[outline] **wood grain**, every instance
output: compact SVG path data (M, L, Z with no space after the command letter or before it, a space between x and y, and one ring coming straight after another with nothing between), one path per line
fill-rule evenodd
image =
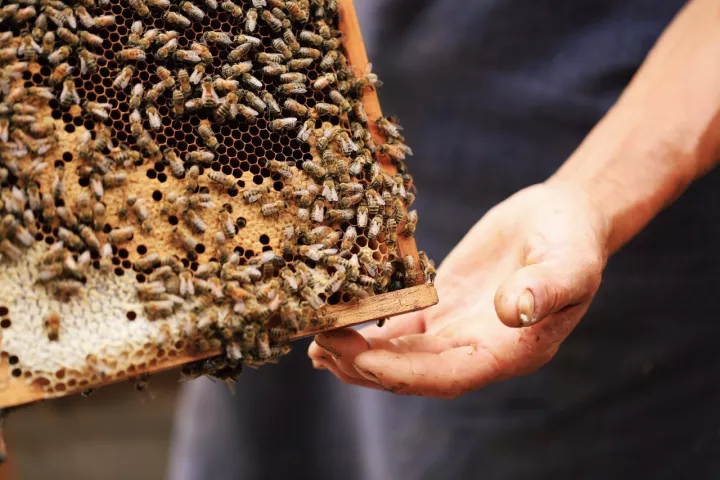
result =
M326 329L309 329L295 335L291 340L295 340L325 331L348 327L426 308L439 302L434 285L427 284L371 297L349 303L323 307L319 312L320 319L334 319L334 326ZM178 367L184 364L220 354L220 350L213 350L200 354L169 357L148 367L141 372L130 372L90 385L55 393L49 397L39 385L29 384L22 378L13 378L6 360L0 363L0 408L12 407L45 399L64 396L79 392L86 388L93 388L125 380L141 373L151 374Z
M343 33L343 41L349 63L355 69L357 74L362 74L369 62L356 12L354 7L353 0L339 0L339 15L340 29ZM376 120L383 116L376 90L366 89L362 99L369 121L370 130L376 142L383 143L387 140L382 131L378 128ZM414 238L398 235L398 249L403 257L410 255L418 259L418 253ZM398 172L388 156L379 154L379 159L385 171L392 175ZM423 273L418 269L416 285L425 281ZM398 233L404 229L405 222L403 219L398 226Z
M323 307L320 311L320 318L334 317L335 321L332 327L324 330L311 328L296 335L293 340L330 330L352 326L426 308L437 303L438 299L434 286L424 283L423 275L420 271L416 278L416 287L375 296L346 304ZM217 349L199 354L175 355L160 359L140 371L131 370L92 385L85 385L62 392L56 392L48 396L40 385L30 384L23 378L14 378L7 358L0 358L0 408L20 405L45 399L59 397L77 393L86 388L97 387L121 381L142 373L150 374L178 367L184 364L221 354ZM368 59L352 0L339 0L340 30L344 32L343 40L349 63L360 74L368 64ZM385 138L374 121L382 115L376 91L367 88L362 100L369 119L371 132L377 142L384 142ZM399 234L398 245L402 256L411 255L417 259L417 249L413 237L405 237ZM392 175L398 172L388 157L381 156L380 160L384 170ZM404 220L398 227L399 232L404 228Z

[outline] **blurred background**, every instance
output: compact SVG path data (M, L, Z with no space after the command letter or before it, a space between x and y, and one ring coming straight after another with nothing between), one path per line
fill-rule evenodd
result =
M72 480L84 479L125 480L129 478L139 480L164 478L177 391L181 385L178 381L179 372L173 371L151 377L149 396L143 392L136 392L129 382L104 387L88 398L77 395L37 404L13 412L7 421L6 435L10 456L8 464L0 468L0 480Z

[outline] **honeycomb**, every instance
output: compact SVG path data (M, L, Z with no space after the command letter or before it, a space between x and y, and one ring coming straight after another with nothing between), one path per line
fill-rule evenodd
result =
M418 215L410 209L415 189L402 161L410 153L393 118L367 119L362 103L380 81L364 67L348 64L335 1L236 0L170 3L165 0L25 0L2 5L0 44L0 218L0 359L8 362L13 377L41 387L48 396L138 374L169 358L224 348L223 355L192 364L184 372L190 377L207 374L232 381L244 365L258 366L288 352L287 337L311 326L321 326L320 308L408 287L433 277L432 263L421 253L397 247L412 238Z

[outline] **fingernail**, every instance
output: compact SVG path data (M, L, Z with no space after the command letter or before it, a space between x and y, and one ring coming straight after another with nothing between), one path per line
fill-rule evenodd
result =
M522 326L529 326L535 323L534 312L534 297L531 291L527 288L520 296L518 300L517 306L520 320Z
M330 347L326 346L319 342L318 342L316 338L315 342L320 348L327 352L332 356L334 360L338 360L340 358L340 354L336 351Z

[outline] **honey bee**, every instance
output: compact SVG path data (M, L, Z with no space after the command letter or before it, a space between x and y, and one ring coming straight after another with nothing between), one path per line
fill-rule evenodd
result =
M297 124L297 117L289 117L287 118L283 118L272 120L269 124L270 130L282 131L294 129Z
M172 98L173 102L173 111L176 116L182 116L185 111L185 97L180 89L177 88L173 90Z
M293 99L287 99L282 106L294 114L301 117L307 117L309 112L309 108ZM313 125L314 127L314 120Z
M329 94L330 99L340 108L342 112L348 112L351 110L351 106L349 102L340 92L336 90L332 90Z
M218 90L222 92L236 92L239 88L239 82L236 80L231 80L220 77L216 77L212 82L213 87Z
M368 206L363 204L358 207L357 212L357 224L359 228L365 228L368 223L369 213Z
M81 41L86 44L93 47L102 47L103 39L99 36L83 30L82 30L78 32L78 34Z
M42 204L42 213L41 215L44 223L49 224L53 222L56 216L56 211L54 199L50 193L46 192L47 193L42 194L41 200Z
M353 114L358 121L363 125L368 125L368 118L363 105L361 101L355 99L351 105Z
M105 103L91 102L87 100L83 102L83 109L89 113L93 116L99 119L104 120L109 118L109 110L113 108L113 105L109 103Z
M184 1L180 6L183 11L191 18L196 21L199 22L203 20L205 14L204 14L203 10L196 6L192 3L188 1Z
M368 63L361 76L353 80L353 87L358 90L362 90L363 88L368 87L373 88L382 86L383 82L379 80L377 75L371 72L372 68L372 64Z
M246 12L245 30L251 33L255 31L257 27L258 14L256 8L251 8Z
M71 231L63 227L58 227L58 237L69 249L74 250L80 250L84 245L80 237Z
M189 252L194 252L199 243L193 236L186 231L182 229L175 227L173 230L174 239L183 249Z
M97 62L97 56L89 51L83 47L77 49L78 56L80 59L80 71L82 75L89 73L93 73L97 71L98 67Z
M49 80L50 85L57 85L62 84L67 77L73 72L74 68L65 62L58 65L51 74Z
M287 64L288 70L295 71L305 69L310 67L314 61L312 58L300 58L291 60Z
M66 45L64 45L55 50L48 55L48 61L53 65L57 65L61 62L65 61L69 56L72 52L72 48ZM52 33L51 31L47 33Z
M194 233L201 234L205 232L207 227L203 220L192 210L186 210L183 214L183 218L185 222L190 228Z
M179 178L184 177L185 173L185 169L182 161L178 157L174 150L169 148L164 151L164 157L169 166L172 173L174 177Z
M131 226L126 226L113 229L108 235L108 240L111 244L115 245L131 241L134 236L135 228Z
M418 218L417 210L413 210L408 212L406 222L402 234L408 237L414 235L416 229Z
M9 62L17 60L17 49L14 47L8 47L0 50L0 61L5 62Z
M221 8L232 16L236 20L241 20L244 15L244 11L241 7L229 0L224 0L220 5Z
M154 85L152 88L145 93L144 98L147 102L157 103L160 98L164 93L168 87L168 83L174 83L174 79L170 78L169 80L162 80ZM168 81L172 79L172 82Z
M298 139L303 142L307 142L310 136L314 129L315 124L315 120L311 118L311 119L306 120L302 127L300 129L297 136Z
M432 261L424 251L419 251L418 255L422 271L427 283L434 283L435 278L437 274L434 261Z
M285 42L293 53L298 53L301 47L294 33L291 29L285 29L283 33L283 38Z
M236 187L236 181L234 177L228 175L222 174L224 173L214 171L210 171L207 175L210 181L217 184L229 189Z
M25 22L36 16L37 12L34 6L30 5L20 9L16 12L14 17L16 23L20 24ZM69 24L70 19L66 17L66 22L67 20ZM71 15L73 10L70 10ZM76 28L76 24L75 26L72 28ZM72 16L73 20L74 22L74 18Z
M244 34L236 35L234 39L236 44L241 45L239 44L250 43L254 47L260 47L262 44L262 40L257 37Z
M310 287L306 286L300 290L300 294L304 300L308 302L308 303L315 311L323 306L324 302Z
M199 63L203 61L199 53L194 50L175 50L175 59L181 62L190 63Z
M233 44L233 40L230 35L224 32L208 31L203 34L203 39L206 43L211 44L215 44L225 46L229 46Z
M96 252L100 252L100 245L99 241L92 228L86 225L80 226L79 234L83 241L87 244L90 249Z
M158 33L154 40L157 45L166 45L170 40L179 38L179 32L174 30L170 30L164 32Z
M378 146L378 150L382 153L386 154L392 159L397 162L401 162L405 160L407 155L412 155L413 153L412 149L408 146L404 144L400 143L395 143L393 144L382 144Z
M301 83L285 83L278 86L278 92L284 95L302 95L306 93L307 89L305 85Z
M354 283L346 283L345 288L346 292L353 296L360 299L368 298L369 296L368 292L356 284Z
M147 152L152 158L157 158L160 154L160 147L152 138L147 132L143 131L136 139L136 143L139 147Z
M118 90L124 90L128 86L130 81L134 75L135 69L132 65L127 65L122 69L116 77L113 82L113 87Z
M74 80L70 79L64 80L63 87L59 99L60 106L64 109L68 109L72 104L80 104L80 99L79 95L76 90Z
M303 170L309 175L313 177L318 180L322 180L326 174L326 170L322 167L316 162L312 160L305 160L302 165Z
M172 4L170 0L148 0L147 3L148 7L159 8L165 10L169 9Z
M251 108L260 112L264 111L267 107L267 106L262 99L252 92L247 91L244 98Z
M337 76L333 73L328 73L318 77L316 81L312 84L313 89L318 90L322 90L329 86L337 81Z
M255 203L263 198L263 196L269 193L269 188L264 186L258 186L256 187L250 187L243 191L243 198L249 203Z
M148 118L149 124L151 129L155 130L159 130L162 126L161 119L158 111L156 107L152 106L148 106L146 109L146 113Z
M183 68L177 70L177 79L179 86L180 90L184 97L189 97L192 92L192 86L191 86L189 74L187 70Z
M75 34L68 29L64 27L57 28L56 34L59 38L72 47L77 47L80 42L80 38Z
M249 43L244 43L237 47L232 50L228 55L228 61L235 63L240 62L246 59L248 55L252 48L252 45ZM248 68L247 71L251 71Z
M116 24L116 20L114 15L103 15L96 17L94 17L93 22L93 26L96 28L106 28L112 26ZM92 27L86 26L87 29Z
M281 114L280 106L270 92L266 91L262 95L262 100L266 103L269 115L276 116Z
M179 46L177 38L171 38L161 47L157 50L156 54L159 59L164 60L177 51Z
M75 13L80 21L81 24L86 28L92 28L96 25L92 15L90 15L85 7L81 5L75 6Z
M249 73L245 73L241 75L241 80L244 85L249 88L257 90L262 90L264 84L258 79Z
M275 32L280 32L284 26L282 21L275 15L274 15L272 11L266 9L262 11L261 17L264 22Z
M175 25L182 28L186 29L191 27L192 23L188 18L179 13L175 12L166 12L163 17L163 18L167 23Z
M272 42L273 47L278 53L282 54L287 61L293 57L293 53L285 42L282 38L275 38Z
M309 47L301 47L297 53L301 60L305 60L305 65L309 67L315 60L319 60L322 56L322 52L317 49Z
M324 41L323 37L315 33L308 30L302 30L299 35L299 39L300 41L314 46L319 47L323 45Z
M232 79L239 76L252 70L252 61L243 62L232 64L223 64L221 71L222 75L227 79Z
M216 150L219 146L219 142L213 132L208 121L205 121L200 123L200 124L197 128L198 133L203 140L206 146L212 150ZM219 173L217 172L210 172L213 173Z
M287 67L283 65L276 63L270 63L266 65L262 68L263 74L267 76L279 76L279 75L287 72Z
M72 297L78 295L82 291L83 285L81 282L74 280L62 280L54 282L52 286L53 294L58 298L64 301L68 300Z
M287 203L281 200L267 203L261 205L261 211L264 216L273 216L279 214L280 211L287 208Z
M171 300L157 300L145 302L144 307L145 312L150 319L166 318L174 313L175 305Z
M215 120L221 124L225 123L228 118L234 118L237 114L237 106L239 99L238 95L232 92L230 92L224 99L220 106L215 110Z
M340 108L338 106L322 102L317 102L314 109L319 115L339 116L340 112Z
M121 50L117 52L115 56L117 60L121 62L138 61L145 61L146 57L145 53L142 49L138 48L127 48Z
M134 110L139 108L141 104L143 98L144 92L144 87L142 82L138 82L132 87L131 91L131 95L129 101L129 106Z
M346 222L352 220L355 216L355 211L352 209L329 209L327 215L327 219L329 223L337 223Z
M209 166L211 162L215 160L215 154L212 152L204 150L194 150L187 153L185 157L185 161L191 164L199 164L205 166Z
M322 59L319 65L321 70L326 71L333 67L338 58L339 51L335 50L330 50Z
M146 4L143 0L128 0L128 2L133 9L137 12L140 17L144 18L148 18L151 14L150 10Z

